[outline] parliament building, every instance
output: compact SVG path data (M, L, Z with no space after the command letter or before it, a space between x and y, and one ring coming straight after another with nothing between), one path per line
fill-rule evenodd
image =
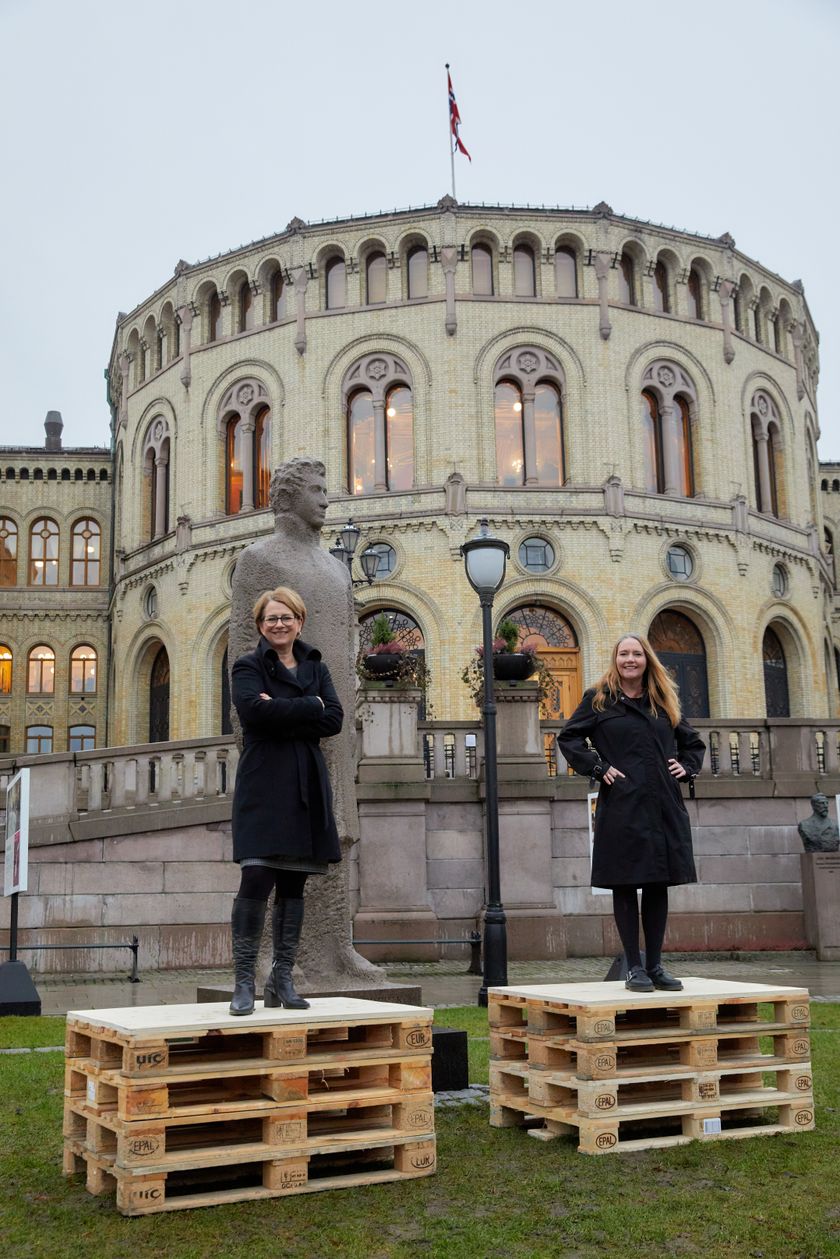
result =
M45 444L0 447L0 754L60 752L216 735L229 731L226 651L231 577L240 550L273 527L267 489L272 468L295 455L314 455L326 464L331 504L325 547L350 518L379 558L374 581L356 586L361 631L383 609L426 657L433 715L453 721L477 715L461 674L480 639L480 611L458 551L484 517L512 551L494 614L518 622L521 642L537 646L560 687L555 716L568 715L624 630L646 633L679 680L684 709L692 717L827 717L837 715L840 630L835 620L834 534L840 526L840 464L817 463L818 338L802 287L741 253L730 236L706 237L617 216L604 202L591 210L466 206L446 196L435 206L312 224L294 218L282 233L201 262L178 262L173 275L117 322L107 372L112 419L110 449L67 446L58 412L48 413Z

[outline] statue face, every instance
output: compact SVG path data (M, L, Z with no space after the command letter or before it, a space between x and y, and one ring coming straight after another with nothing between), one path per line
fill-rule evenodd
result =
M320 529L324 524L328 503L326 484L323 477L312 477L301 486L295 495L291 503L291 512L311 527Z
M821 817L826 817L828 814L828 799L823 795L814 795L811 801L814 813Z

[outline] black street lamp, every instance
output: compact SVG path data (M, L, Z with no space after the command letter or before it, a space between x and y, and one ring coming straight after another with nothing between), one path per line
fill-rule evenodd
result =
M479 521L480 534L460 548L469 582L479 596L482 614L484 675L483 719L485 763L485 824L488 876L488 895L484 921L483 980L478 996L478 1005L487 1006L489 986L507 986L507 952L506 917L501 900L499 846L499 820L496 733L496 709L494 693L492 610L494 597L504 581L506 561L510 552L508 544L489 535L487 519Z
M347 523L343 526L336 538L334 546L329 548L330 554L346 563L353 585L372 584L376 574L379 562L379 554L368 546L362 553L359 558L364 576L363 580L352 578L352 571L353 561L361 533L359 527L355 525L351 518Z

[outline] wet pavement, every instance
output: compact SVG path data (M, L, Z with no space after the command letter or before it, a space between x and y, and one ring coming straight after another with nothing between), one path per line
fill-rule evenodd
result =
M33 975L45 1015L63 1015L69 1010L113 1008L194 1002L199 985L232 985L231 973L214 969L187 969L175 971L145 973L138 984L131 984L126 975ZM664 959L667 967L678 975L807 988L815 1001L840 1002L840 962L818 962L812 952L765 952L761 953L675 955ZM422 1004L436 1007L475 1005L482 978L464 973L463 962L444 961L433 963L392 963L384 968L390 981L422 988ZM567 983L604 979L611 962L609 958L570 958L565 960L510 962L507 975L510 984Z

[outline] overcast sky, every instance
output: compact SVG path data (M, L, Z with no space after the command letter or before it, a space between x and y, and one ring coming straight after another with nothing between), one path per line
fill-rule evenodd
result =
M179 257L192 262L281 230L294 215L314 220L435 202L450 186L444 61L450 61L471 163L457 159L457 196L466 202L591 206L604 199L621 213L715 236L729 230L742 250L788 280L801 279L821 339L820 456L840 460L840 301L837 248L839 0L735 0L615 2L426 0L421 6L361 1L199 0L0 0L2 205L1 444L41 444L46 410L63 412L65 445L109 444L104 378L117 312L130 310L170 277Z

